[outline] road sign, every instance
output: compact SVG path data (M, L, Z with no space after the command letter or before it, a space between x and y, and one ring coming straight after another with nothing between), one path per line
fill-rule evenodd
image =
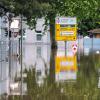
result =
M56 32L55 39L58 41L71 41L69 40L73 41L71 40L76 40L77 34L77 27L76 23L77 25L76 21L76 17L70 17L72 18L68 17L56 17L55 22L55 34Z

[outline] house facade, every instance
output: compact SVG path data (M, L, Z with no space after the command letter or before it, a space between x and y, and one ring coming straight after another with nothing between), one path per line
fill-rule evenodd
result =
M100 28L96 28L98 29L95 29L88 31L89 35L94 37L95 38L100 38Z
M28 27L26 29L25 34L26 36L25 43L29 43L38 44L50 44L50 38L49 25L46 31L44 31L45 25L44 27L45 21L45 19L43 18L37 20L36 28L32 30Z

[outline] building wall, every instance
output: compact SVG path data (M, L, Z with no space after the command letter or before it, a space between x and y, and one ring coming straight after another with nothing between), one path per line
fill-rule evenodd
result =
M7 46L5 34L5 28L8 28L6 27L5 18L4 17L0 17L0 95L3 94L7 92L8 94L8 86L9 78L8 80L9 74L8 75L9 70L8 63L6 61L6 57L7 51L6 53Z
M26 36L25 43L34 43L39 44L37 43L42 44L40 43L45 44L50 44L50 36L49 27L48 27L47 31L44 32L44 19L42 18L37 20L36 29L31 30L31 29L27 27L25 32Z
M0 17L0 40L3 40L4 41L6 37L5 36L5 28L7 28L6 24L5 20L6 21L5 17Z
M100 38L100 34L96 34L95 36L96 38Z
M25 34L26 34L25 43L35 43L36 42L36 38L35 31L34 30L26 29Z

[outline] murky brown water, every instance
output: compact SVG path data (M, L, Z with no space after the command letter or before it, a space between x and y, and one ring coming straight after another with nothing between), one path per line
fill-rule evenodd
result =
M9 79L3 82L1 80L0 91L1 95L0 100L100 100L100 53L99 55L100 50L91 49L87 48L89 46L83 48L80 46L77 53L72 53L74 52L70 50L70 48L65 50L64 46L61 45L58 49L57 52L55 50L51 50L51 54L50 51L50 46L44 45L46 46L40 45L35 46L31 45L28 45L28 50L34 50L36 51L33 51L33 55L31 56L31 52L28 53L29 55L29 59L30 59L29 62L25 63L24 62L23 73L20 73L20 71L15 71L17 72L11 75L13 75L9 82ZM28 58L25 56L26 58L25 57L24 61L27 61ZM15 68L18 70L20 70L20 68ZM33 59L33 63L31 60ZM31 59L30 57L34 57L32 58ZM27 53L25 54L26 56L27 54ZM30 66L29 64L30 61ZM21 77L22 74L22 79Z

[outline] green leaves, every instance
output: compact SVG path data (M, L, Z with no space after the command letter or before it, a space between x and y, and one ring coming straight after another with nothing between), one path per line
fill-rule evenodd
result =
M94 18L99 17L100 19L100 14L99 16L100 10L99 12L100 1L98 0L1 0L0 3L1 4L5 7L9 9L9 11L13 11L11 12L18 14L22 13L23 15L27 17L36 15L38 17L40 12L41 16L45 16L49 13L51 12L55 12L56 15L67 16L76 16L81 20L85 18L87 19L88 18L91 16L91 18Z
M0 0L0 5L2 5L4 10L1 10L1 14L5 12L13 12L16 16L20 14L23 14L24 17L26 17L29 24L29 25L34 26L36 22L35 22L37 18L44 17L46 17L46 20L50 20L55 18L55 17L59 15L60 16L72 16L70 17L76 16L78 20L78 22L82 22L83 20L92 19L93 21L95 20L99 20L100 18L100 0Z

